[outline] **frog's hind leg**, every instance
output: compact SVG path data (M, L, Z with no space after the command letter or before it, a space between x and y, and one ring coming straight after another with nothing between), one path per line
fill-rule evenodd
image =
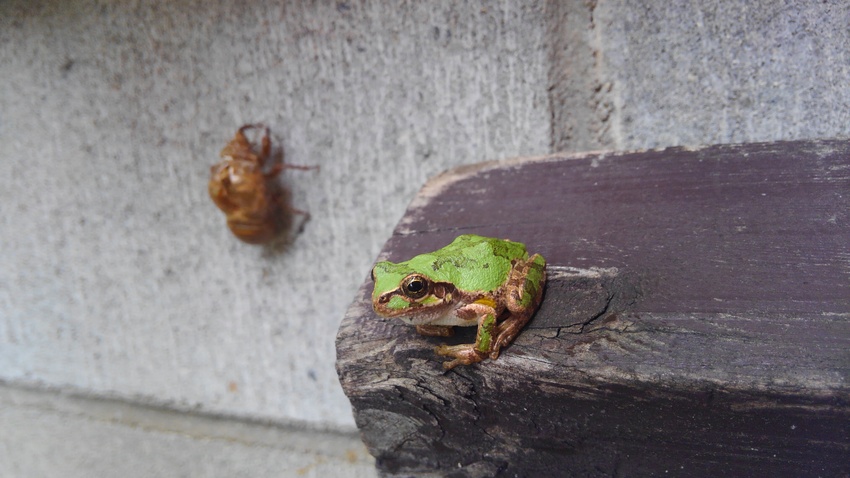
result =
M497 359L500 353L501 348L511 344L515 338L528 322L533 314L513 314L506 319L498 326L489 356L492 359Z
M535 254L524 261L514 265L508 283L507 308L511 315L498 325L490 354L491 359L498 358L501 348L510 344L533 316L541 301L546 278L545 261L539 254Z

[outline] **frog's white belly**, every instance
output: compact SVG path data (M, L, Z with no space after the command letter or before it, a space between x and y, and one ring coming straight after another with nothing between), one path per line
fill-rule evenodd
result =
M403 316L399 318L406 323L412 325L458 326L476 326L478 322L476 317L465 319L458 316L457 312L462 306L462 304L457 304L450 307L442 308L430 311L420 311L414 316Z

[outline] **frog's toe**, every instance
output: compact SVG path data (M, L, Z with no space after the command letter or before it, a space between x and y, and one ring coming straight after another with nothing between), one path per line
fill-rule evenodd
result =
M453 359L455 360L443 362L442 367L447 371L452 369L458 365L460 365L463 363L458 359Z
M472 347L469 345L456 345L452 346L446 345L442 345L435 347L434 351L439 355L446 356L450 356L457 357L465 351L470 349Z

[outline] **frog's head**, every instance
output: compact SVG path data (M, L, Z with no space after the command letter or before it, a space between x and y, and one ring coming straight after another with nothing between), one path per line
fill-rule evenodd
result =
M372 271L372 277L375 285L372 297L372 304L375 312L384 317L397 317L413 325L422 325L431 323L446 314L457 299L454 286L450 283L436 280L425 271L411 266L409 262L396 264L388 261L383 261L376 264Z

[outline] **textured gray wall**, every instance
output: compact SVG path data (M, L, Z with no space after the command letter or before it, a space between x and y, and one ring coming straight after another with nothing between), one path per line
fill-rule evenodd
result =
M439 8L417 3L391 8L346 3L234 2L94 2L0 2L0 150L6 181L0 192L0 250L3 266L0 276L0 379L44 384L210 412L337 426L353 426L350 409L335 377L333 344L338 323L386 238L425 179L451 166L506 156L547 153L549 145L549 113L546 92L547 64L542 9L498 3ZM286 251L270 251L236 241L205 192L210 167L239 124L256 121L268 122L291 164L321 164L321 172L285 172L284 182L293 188L293 205L309 210L314 218Z
M687 145L840 137L850 136L850 3L838 1L737 1L637 2L614 0L599 2L595 12L596 25L604 42L602 74L606 83L612 85L612 136L617 148L625 149Z
M0 162L5 173L0 200L0 380L37 384L215 413L347 428L354 425L333 371L335 329L361 280L408 203L425 179L446 168L487 159L544 154L556 149L619 149L745 141L848 136L850 121L849 7L837 2L668 2L580 1L521 6L509 1L469 5L325 3L192 1L148 2L83 0L44 2L0 1ZM208 169L240 123L267 121L292 164L321 164L321 172L285 172L284 182L293 189L293 205L312 211L313 219L287 250L267 250L235 241L206 195Z

